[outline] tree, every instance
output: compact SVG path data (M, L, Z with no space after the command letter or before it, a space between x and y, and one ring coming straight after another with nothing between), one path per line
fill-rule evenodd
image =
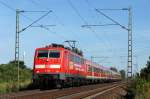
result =
M120 73L122 78L125 79L126 75L125 70L121 70L119 71Z
M19 67L23 69L27 68L25 64L24 65L24 61L19 60ZM10 60L9 64L15 64L15 60L11 61ZM17 65L16 64L16 66L17 66Z
M149 60L148 60L145 68L141 69L140 73L140 77L148 81L149 79L150 81L150 58L149 56Z
M117 72L119 71L114 67L111 67L110 70Z

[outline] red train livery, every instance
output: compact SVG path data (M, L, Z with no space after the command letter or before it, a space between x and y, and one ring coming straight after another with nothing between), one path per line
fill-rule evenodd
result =
M97 83L101 82L116 81L121 80L121 78L120 74L98 64L85 59L82 54L80 51L80 53L76 51L72 50L61 45L55 44L54 44L41 48L37 48L35 52L34 62L33 73L33 83L36 85L43 87L50 87L54 86L58 87L62 87L66 85L72 86L76 86L87 84Z

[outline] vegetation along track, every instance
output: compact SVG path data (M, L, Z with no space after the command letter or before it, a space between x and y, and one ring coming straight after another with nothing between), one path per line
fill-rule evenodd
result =
M0 97L0 98L5 99L78 99L85 98L94 94L110 89L113 87L115 87L119 85L120 87L123 84L125 84L125 82L113 82L115 83L110 83L98 84L85 86L77 87L73 87L61 89L44 90L40 91L42 90L37 90L29 91L19 92L16 94L10 94L8 98L8 95L4 97Z

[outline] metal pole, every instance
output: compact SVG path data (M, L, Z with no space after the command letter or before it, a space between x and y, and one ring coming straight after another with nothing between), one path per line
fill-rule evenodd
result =
M17 67L17 71L18 75L17 73L18 79L17 77L18 82L17 86L18 84L18 91L19 89L19 11L17 8L16 13L16 32L15 45L15 64Z
M132 78L132 16L131 9L130 7L128 11L129 17L128 21L129 19L128 26L128 61L127 72L127 76L128 78Z
M18 89L19 91L19 86L20 80L19 82L20 75L19 70L19 34L24 31L28 28L32 26L32 25L36 23L43 18L48 15L51 11L52 10L49 11L45 14L36 20L31 23L31 24L24 28L20 30L19 27L19 14L22 12L26 12L22 10L22 11L18 9L16 11L16 31L15 44L15 64L18 68L17 70L18 74L17 77L18 75ZM38 12L40 11L35 11ZM31 12L33 12L32 10Z

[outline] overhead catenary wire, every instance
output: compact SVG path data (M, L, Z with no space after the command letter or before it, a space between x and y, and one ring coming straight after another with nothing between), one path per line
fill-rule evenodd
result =
M44 6L45 7L41 7L41 4L40 6L38 2L34 0L30 0L31 3L38 7L43 8L50 9ZM60 20L56 14L55 12L52 13L56 16L54 17L57 18L58 23L62 25L64 27L65 26L64 22L63 24L61 20L60 22ZM70 29L69 31L71 31L71 33L75 35L76 34L77 35L77 33L73 33ZM78 37L76 35L76 39L78 39ZM69 39L68 38L68 40L69 40Z
M33 11L35 10L30 11L26 10L28 11L24 10L26 11L23 10L23 12L49 12L47 11ZM51 11L52 13L52 10Z
M96 11L100 13L100 14L104 16L108 19L115 23L117 25L118 25L124 29L129 30L129 29L122 25L121 24L110 17L106 15L106 14L101 11L97 9L95 9Z
M92 8L92 10L95 9L92 4L93 3L91 3L87 0L84 1L87 3L88 7ZM106 26L111 25L109 24L104 24L100 25L90 25L93 26ZM82 27L83 27L87 25L82 25ZM108 41L108 42L110 45L112 44ZM112 25L116 25L117 24L110 24ZM101 22L100 21L100 23L101 23ZM105 40L106 40L106 39L105 38Z
M94 12L93 9L95 8L93 7L92 3L89 2L88 0L85 0L86 3L87 3L87 6L90 8L91 8L92 11ZM110 45L110 49L112 48L112 45L108 39L108 37L106 36L107 38L106 39L104 39L104 41L106 40L108 44ZM102 25L92 25L92 26L109 26L110 24L102 24ZM98 23L101 24L102 22L99 21ZM82 27L86 26L86 25L82 25ZM103 33L104 35L106 35L106 33ZM99 20L100 20L99 16L98 16ZM96 20L96 23L98 20ZM114 25L114 24L111 24L111 25ZM117 25L115 24L115 25ZM94 16L93 16L94 17Z
M38 1L33 0L29 0L32 4L39 8L39 7L42 8L49 10L51 8L49 8L45 6L40 6L42 5L37 2ZM62 21L61 19L60 21L60 19L56 13L57 12L53 11L54 17L55 15L56 20L61 26L65 27L66 26ZM69 28L66 29L71 32L74 36L73 37L74 40L75 38L74 37L76 37L76 39L79 39L78 37L80 37L76 34L78 33L75 33ZM66 40L69 40L69 38L66 38Z
M108 8L110 9L98 9L101 10L105 10L109 11L107 10L111 11L110 10L112 11L115 10L113 11L118 10L116 11L121 10L129 10L127 8L117 9L112 9Z
M41 20L41 19L45 17L51 12L53 12L51 10L49 11L45 14L36 20L31 23L31 24L24 28L20 31L19 32L19 33L25 30L30 27L34 24Z
M71 6L71 7L76 13L85 24L89 24L88 23L80 14L76 8L71 1L72 0L67 0L69 5Z
M88 25L88 23L82 16L76 8L71 1L72 0L67 0L69 5L70 5L75 12L80 18L83 22L84 24ZM106 45L105 39L104 41L102 38L100 39L99 35L90 27L87 28L93 33L93 34L96 39L100 41L102 40L104 43L105 41L104 45L106 48L110 46ZM111 43L110 45L112 46Z
M76 8L71 1L72 0L67 0L68 3L75 12L80 18L83 22L84 24L88 25L88 23L80 14ZM94 34L95 38L97 38L97 40L102 40L98 37L100 36L90 27L87 28L91 30L90 31Z
M53 26L57 26L55 25L35 25L30 27L46 27Z
M112 23L114 24L105 24L91 25L82 25L82 27L95 26L107 26L114 25L118 25L118 23L114 22ZM94 11L95 9L95 7L91 4L93 3L89 2L89 0L85 0L85 1L89 7L91 7ZM121 9L98 9L101 10L129 10L127 8L123 8ZM107 35L107 39L104 40L107 40L110 46L111 49L112 47L112 45L109 39L108 40L108 36ZM116 54L116 49L114 48L113 50L112 48L113 56L117 55ZM106 35L106 31L104 34ZM113 21L115 21L114 19ZM111 19L111 21L112 21L112 20ZM123 27L123 26L122 25L122 27Z
M52 31L48 28L43 25L44 26L40 27L48 31L53 34L57 35L57 37L62 38L63 40L67 40L66 39L65 37L60 35L55 32ZM1 4L9 9L14 12L16 12L16 9L14 8L2 1L0 1L0 5ZM33 22L34 20L27 16L21 13L20 15L21 15L25 18ZM38 25L42 25L37 23L36 23Z
M15 11L17 10L7 4L1 1L0 0L0 4L1 4L9 9L13 11Z
M48 28L46 28L48 26L44 25L40 25L41 28L44 28L49 31L53 33L54 34L56 34L60 39L61 37L64 41L67 40L69 39L65 37L64 36L59 34L59 35L54 31L53 31ZM40 5L39 6L39 2L38 4L37 2L33 0L29 0L32 4L39 8L39 7L41 8L39 9L44 8L48 10L50 9L46 7L45 6L43 7ZM53 10L53 14L56 16L54 17L58 19L55 21L57 21L63 26L65 25L61 22L60 21L58 18L58 17ZM49 24L49 26L50 26L50 25ZM35 25L35 27L36 27L36 26ZM43 27L43 26L44 26L45 27Z
M90 1L89 3L89 0L85 0L86 3L89 8L91 8L91 11L93 11L94 6L93 5ZM96 19L96 23L97 22L100 24L101 23L99 15L98 18L99 20ZM93 15L92 19L94 17Z
M38 1L30 0L29 0L32 4L39 8L40 7L40 8L44 8L48 10L50 9L45 6L44 7L42 6L41 6L42 5L36 2ZM58 19L56 21L63 26L64 26L64 22L63 24L53 10L53 14L54 14L56 19Z

